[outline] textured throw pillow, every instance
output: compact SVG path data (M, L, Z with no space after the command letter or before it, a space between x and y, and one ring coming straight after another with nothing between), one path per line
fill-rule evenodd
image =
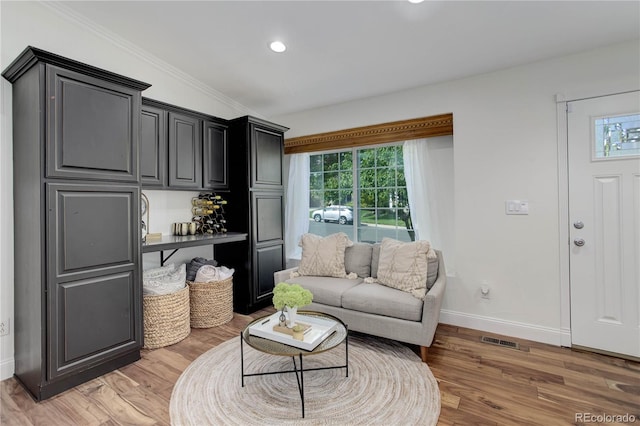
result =
M312 234L304 234L301 238L299 245L302 249L302 255L297 273L302 276L321 276L343 278L348 277L345 268L345 248L354 245L345 233L341 232L324 237Z
M421 298L425 296L427 288L428 260L428 256L433 256L430 244L428 241L421 240L407 243L388 238L384 238L381 243L377 274L377 281L381 284L400 290L411 293L414 297Z

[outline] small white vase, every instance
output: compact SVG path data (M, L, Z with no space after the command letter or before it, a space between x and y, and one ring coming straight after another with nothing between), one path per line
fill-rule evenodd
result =
M297 313L297 307L292 307L286 306L289 319L287 326L288 328L292 328L296 325Z

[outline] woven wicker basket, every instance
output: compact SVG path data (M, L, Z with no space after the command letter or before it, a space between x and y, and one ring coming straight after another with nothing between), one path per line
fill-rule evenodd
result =
M186 285L185 288L174 293L163 295L143 295L144 322L144 348L151 349L159 348L177 343L187 337L190 333L190 317L189 290Z
M190 315L191 327L196 328L208 328L218 326L226 323L232 320L233 316L233 284L232 277L227 278L229 279L210 283L194 282L187 281L190 293Z

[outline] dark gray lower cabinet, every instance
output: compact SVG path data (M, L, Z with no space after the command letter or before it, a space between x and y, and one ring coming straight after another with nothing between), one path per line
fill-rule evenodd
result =
M42 400L139 359L143 336L140 230L140 187L138 162L141 92L150 85L31 47L29 47L2 74L12 85L13 104L14 286L15 376L36 400Z
M142 321L140 281L140 254L138 220L140 193L139 186L105 184L46 183L46 209L47 282L45 303L47 315L47 358L46 380L51 382L52 390L43 385L35 392L36 398L45 398L58 391L58 384L63 385L65 379L84 374L92 367L131 356L136 357L142 344ZM22 366L15 370L21 373Z
M48 272L47 311L56 314L50 325L49 344L49 380L76 372L92 364L139 348L142 344L141 303L140 286L138 230L135 226L141 191L137 186L122 186L91 184L47 184Z

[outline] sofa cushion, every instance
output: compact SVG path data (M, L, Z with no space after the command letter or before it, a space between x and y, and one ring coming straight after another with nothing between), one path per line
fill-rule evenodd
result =
M371 276L371 265L372 245L367 243L354 243L352 246L345 249L345 269L347 274L352 273L356 273L361 278L366 278Z
M436 254L436 256L428 257L427 283L427 290L431 289L434 284L436 280L438 275L439 261Z
M381 243L374 243L372 246L371 272L371 277L376 278L377 278L377 273L379 265L379 259Z
M284 281L291 284L298 284L307 289L313 294L313 302L338 307L342 306L342 299L344 292L361 283L362 279L333 278L310 276L300 276Z
M408 243L388 238L384 238L381 244L377 277L378 282L393 288L407 292L418 298L423 298L426 293L426 285L428 265L428 261L427 257L431 247L428 241L420 240Z
M298 269L298 273L303 276L321 276L342 278L347 276L345 269L345 248L353 244L345 233L340 232L324 237L309 233L302 235L299 245L302 249L302 255Z
M423 301L414 297L409 293L391 288L380 284L369 284L363 283L346 290L342 296L342 307L346 309L402 319L412 321L422 321Z

